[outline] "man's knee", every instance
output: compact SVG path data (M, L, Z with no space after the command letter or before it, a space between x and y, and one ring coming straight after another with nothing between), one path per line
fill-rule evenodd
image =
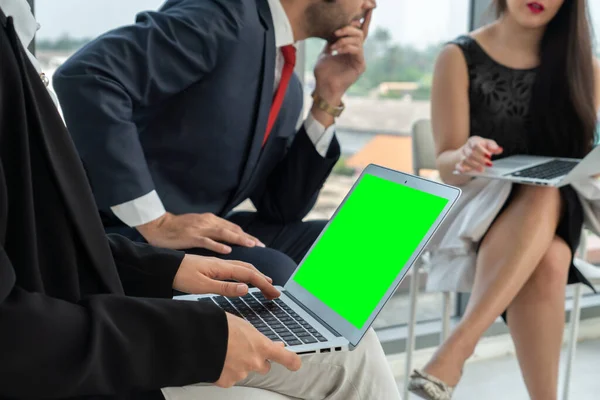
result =
M379 340L373 328L369 328L362 339L357 348L366 353L370 353L373 349L378 351L382 348Z
M297 263L284 253L274 249L264 248L257 252L258 259L252 264L259 270L273 279L275 285L285 285L297 267Z
M290 257L280 251L269 248L261 248L257 247L251 248L246 248L236 247L230 254L226 256L227 259L238 260L247 262L253 265L264 274L272 278L275 285L284 286L296 269L298 265Z
M386 357L384 353L380 342L374 330L371 327L365 334L358 346L353 350L338 358L339 366L344 369L345 373L351 376L355 374L361 374L365 371L369 371L370 376L373 378L380 375L383 367L385 371L389 368Z
M297 264L288 256L280 251L268 248L255 247L250 248L234 246L231 253L226 255L218 254L206 249L190 249L185 251L187 253L230 260L241 261L251 264L264 274L272 278L274 285L278 285L283 286L289 279L297 267Z

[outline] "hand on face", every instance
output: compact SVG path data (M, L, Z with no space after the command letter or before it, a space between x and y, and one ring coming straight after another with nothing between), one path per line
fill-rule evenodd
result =
M349 87L356 82L366 69L366 64L364 54L364 43L368 35L373 9L371 8L365 13L364 22L357 20L352 21L349 25L335 31L334 35L337 40L326 45L318 60L314 71L316 80L316 92L322 97L335 105L339 105L342 97Z

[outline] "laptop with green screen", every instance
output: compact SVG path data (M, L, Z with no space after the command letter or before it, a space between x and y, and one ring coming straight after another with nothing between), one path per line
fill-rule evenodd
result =
M263 297L257 289L252 289L248 295L237 299L231 299L220 296L180 296L181 300L197 300L215 303L226 310L246 319L270 339L283 342L293 351L302 354L348 350L355 348L387 301L393 294L430 239L460 195L460 189L370 164L363 172L288 282L282 289L282 297L271 301Z

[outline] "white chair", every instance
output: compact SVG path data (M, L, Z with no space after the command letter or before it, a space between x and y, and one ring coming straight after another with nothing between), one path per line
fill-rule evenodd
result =
M579 331L579 325L581 313L581 301L583 289L583 284L576 284L573 295L573 304L571 312L569 335L567 343L567 359L563 379L563 393L562 400L569 400L570 385L573 366L575 358ZM600 268L593 266L585 261L587 252L587 233L583 231L579 251L579 258L575 260L576 265L580 270L590 281L594 285L600 285Z
M412 132L412 140L413 174L420 175L423 170L437 170L436 159L431 124L429 120L419 120L413 125ZM417 320L416 312L419 289L420 271L424 263L423 258L416 262L411 271L411 278L409 294L410 298L410 305L408 327L408 333L406 341L406 355L404 385L404 394L403 398L408 399L408 384L412 367L412 360L415 347L415 331ZM440 343L444 341L448 336L450 329L451 305L451 293L445 291L443 295L442 318L442 328L440 338Z
M430 120L419 120L412 127L413 166L414 174L419 176L422 170L437 170L434 143ZM419 288L419 272L424 264L424 260L419 260L412 269L412 276L410 288L410 309L408 325L408 333L406 343L406 357L404 387L404 398L408 398L408 383L412 369L412 360L415 347L416 310ZM567 357L563 381L563 400L568 400L569 396L570 384L578 337L581 309L582 285L578 284L575 288L573 299L573 306L569 322L570 323L569 336L567 342ZM600 268L592 266L584 260L587 253L586 231L582 235L582 240L578 251L579 255L575 262L592 284L600 284ZM440 338L441 343L448 337L450 329L451 305L451 293L443 292L442 327Z

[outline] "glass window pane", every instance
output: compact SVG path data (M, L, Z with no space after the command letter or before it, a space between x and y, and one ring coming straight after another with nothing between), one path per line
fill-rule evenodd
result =
M600 2L594 1L589 1L588 3L590 11L591 18L594 29L595 39L596 39L595 46L595 51L597 56L600 56Z

